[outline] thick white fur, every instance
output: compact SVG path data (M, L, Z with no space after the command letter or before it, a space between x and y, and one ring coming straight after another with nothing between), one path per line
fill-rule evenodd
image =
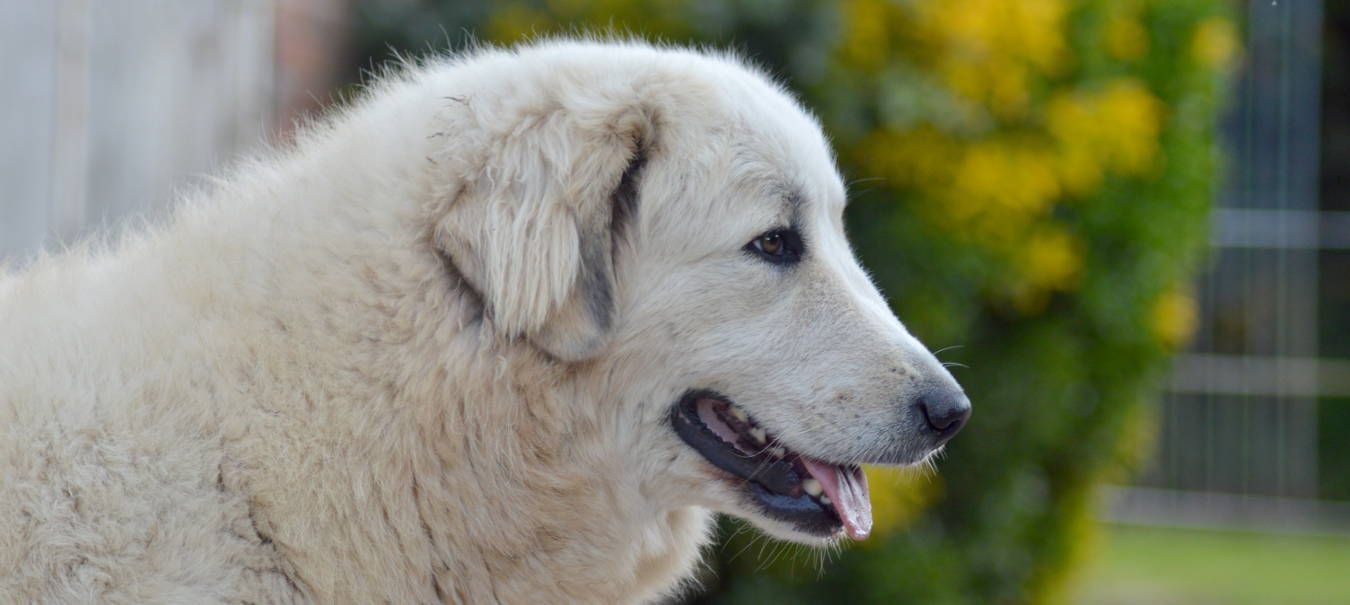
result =
M812 540L754 512L715 468L676 438L665 420L671 405L688 388L716 389L734 399L797 450L840 463L882 453L917 460L927 454L900 405L920 384L951 379L899 324L850 254L842 229L843 188L817 124L777 86L732 58L638 44L553 41L512 50L482 50L408 69L379 83L356 106L307 130L292 148L255 160L183 204L170 221L98 252L87 246L0 278L0 602L84 603L299 602L629 603L668 595L693 569L713 511L742 515L780 538ZM790 271L770 266L742 249L758 234L794 221L802 226L809 254ZM636 205L627 216L614 216L613 192L635 160Z

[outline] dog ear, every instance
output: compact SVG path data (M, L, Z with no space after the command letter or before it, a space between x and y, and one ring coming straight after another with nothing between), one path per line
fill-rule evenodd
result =
M652 135L653 121L649 113L636 106L607 111L593 106L561 108L525 121L497 137L495 147L486 153L481 174L470 176L437 228L437 245L480 296L486 313L499 333L509 338L524 337L554 357L566 361L579 361L595 355L606 345L615 314L614 250L619 232L636 203L637 182Z

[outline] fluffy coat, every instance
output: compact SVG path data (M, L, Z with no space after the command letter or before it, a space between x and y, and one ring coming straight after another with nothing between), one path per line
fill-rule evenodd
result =
M911 387L932 369L853 260L842 235L843 188L818 127L778 86L731 58L636 44L555 41L512 50L485 49L408 68L377 83L356 105L304 130L294 145L249 161L180 205L171 219L110 246L87 245L0 277L0 601L55 603L538 602L631 603L669 595L693 570L714 511L742 512L711 470L663 425L670 402L691 385L765 395L803 406L828 399L849 413L858 431L847 440L827 438L846 418L746 399L802 446L845 456L875 450L896 422L882 407L846 407ZM789 286L745 261L739 247L781 212L777 203L732 203L772 198L780 180L794 187L804 221L823 225L815 285ZM801 364L750 363L772 346ZM858 377L840 367L892 368ZM758 289L736 295L731 282Z

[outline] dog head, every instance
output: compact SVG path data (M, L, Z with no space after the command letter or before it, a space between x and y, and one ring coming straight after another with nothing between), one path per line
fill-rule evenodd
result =
M556 44L492 58L482 69L510 74L509 87L467 101L473 108L463 130L484 152L437 231L437 243L479 295L494 330L595 378L595 399L614 405L614 440L648 496L670 506L700 505L746 518L775 536L805 542L866 535L871 525L866 482L859 464L915 464L932 455L963 426L971 404L942 364L902 326L852 254L844 233L845 189L818 123L780 87L731 58L631 45Z

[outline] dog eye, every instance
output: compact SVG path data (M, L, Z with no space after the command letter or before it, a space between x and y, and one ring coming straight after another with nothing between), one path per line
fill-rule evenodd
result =
M802 242L800 236L795 230L787 229L779 229L761 234L749 243L746 248L764 260L777 264L791 264L799 261L802 253Z
M760 237L756 241L757 248L763 253L774 256L780 255L783 247L781 234L772 233Z

